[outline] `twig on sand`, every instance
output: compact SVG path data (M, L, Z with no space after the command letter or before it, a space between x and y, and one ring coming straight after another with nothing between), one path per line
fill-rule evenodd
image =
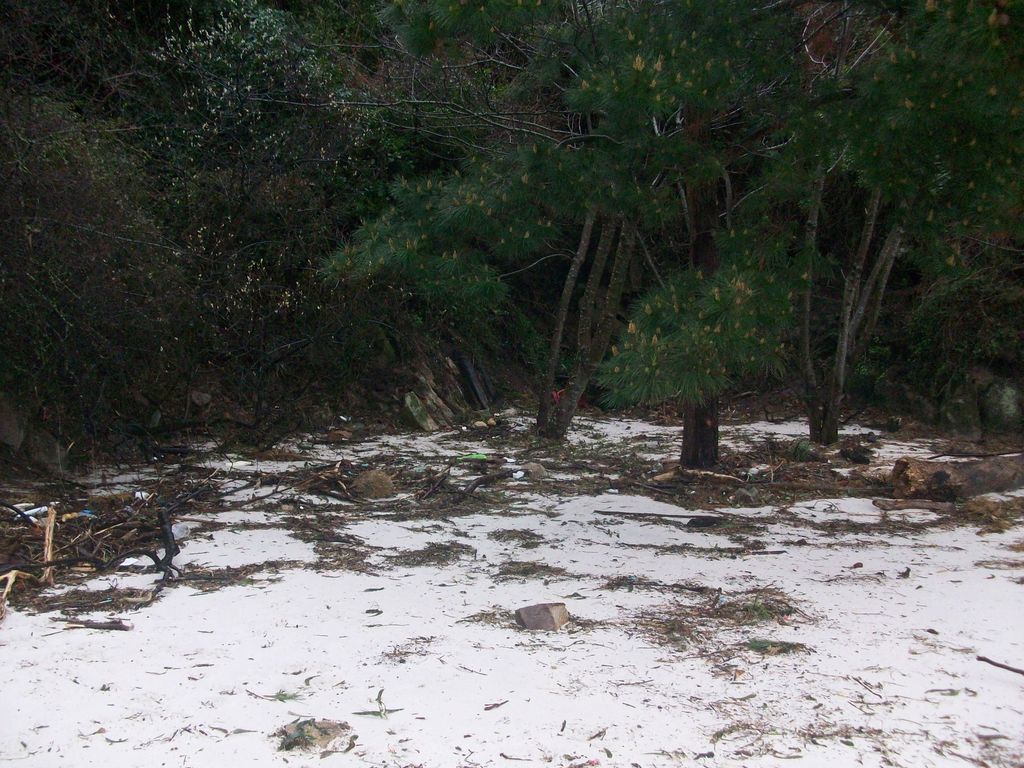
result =
M976 656L976 660L983 662L996 667L1022 675L1024 675L1024 669L1017 668L1009 665L992 660L987 657L978 655L980 656Z
M687 514L644 512L631 512L611 510L598 510L596 509L592 511L597 514L621 516L633 518L650 517L684 519L708 519L724 522L729 518L722 516L712 516L705 514Z
M650 478L655 482L665 482L677 479L690 482L701 481L732 485L743 485L745 481L737 477L705 470L676 468Z
M464 494L469 495L473 493L481 486L491 484L499 480L513 477L514 470L510 469L506 469L479 477L469 483L463 491Z
M53 556L54 533L56 518L56 507L51 505L48 509L44 540L43 560L47 562L51 561ZM43 570L41 578L42 582L49 586L54 586L54 569L52 565Z
M5 618L7 599L14 586L15 582L19 577L24 578L36 578L29 574L18 570L12 570L0 576L0 580L6 580L6 584L0 597L0 622Z
M127 631L132 629L132 624L120 619L112 619L107 621L87 620L79 620L68 622L64 629L85 629L102 630Z

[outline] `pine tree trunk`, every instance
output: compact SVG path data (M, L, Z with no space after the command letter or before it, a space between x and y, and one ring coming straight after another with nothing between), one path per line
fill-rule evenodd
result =
M837 399L827 396L821 399L817 399L812 402L809 408L810 439L816 444L825 446L833 444L839 440L839 419L840 403Z
M684 431L680 460L683 467L698 469L714 466L718 461L718 398L710 398L700 403L687 403L684 418ZM717 226L718 210L715 189L711 187L692 189L688 196L688 208L691 230L691 267L709 275L718 270L719 257L714 235Z
M712 467L718 463L719 433L718 406L717 398L712 398L702 403L688 405L684 417L684 431L680 462L683 467L702 469Z
M594 265L581 306L579 324L577 361L573 373L544 436L560 440L564 438L578 409L579 402L606 352L614 331L615 321L627 275L636 255L636 232L634 226L623 223L620 227L613 225L610 230L602 232ZM617 233L618 239L608 284L601 294L599 286L613 239Z
M555 325L550 343L549 356L546 371L538 392L538 411L536 427L538 435L559 439L564 436L564 431L560 433L551 418L551 411L554 404L552 399L556 381L565 327L574 292L582 266L588 254L596 218L596 214L592 210L587 213L577 250L564 283Z

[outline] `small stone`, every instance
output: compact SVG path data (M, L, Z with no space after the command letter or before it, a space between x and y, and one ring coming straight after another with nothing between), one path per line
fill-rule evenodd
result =
M732 494L732 498L735 503L742 504L752 507L760 505L760 497L756 490L751 488L741 487Z
M528 630L557 631L569 621L569 615L565 603L541 603L517 609L514 614L518 625Z
M352 438L353 434L352 432L346 429L341 429L340 428L330 430L322 439L322 443L332 444L344 442Z
M351 484L351 489L363 497L371 499L388 497L393 495L395 491L392 479L389 475L380 470L368 470L358 474Z
M210 405L213 399L211 394L209 393L198 390L190 390L190 399L193 405L201 408Z
M476 429L487 429L487 423L481 420L473 422L472 427Z
M545 478L548 474L546 468L541 464L534 462L530 462L522 465L522 469L531 480L537 480Z

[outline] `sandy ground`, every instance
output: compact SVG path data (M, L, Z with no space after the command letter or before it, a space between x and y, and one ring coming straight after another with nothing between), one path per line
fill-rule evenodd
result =
M25 766L327 766L780 766L1024 766L1024 677L975 660L978 655L1024 667L1024 527L989 535L924 510L883 513L867 499L841 498L719 509L733 521L723 529L687 527L686 519L651 515L711 514L589 484L584 494L565 469L540 481L514 480L484 491L471 514L414 514L418 504L408 494L367 506L292 494L285 500L271 488L225 487L231 510L192 518L178 563L186 569L245 569L218 589L192 581L166 588L146 608L87 614L91 619L118 616L133 626L128 632L62 629L52 614L12 611L0 627L0 761ZM394 436L315 450L316 461L404 456L424 466L438 466L465 452L486 452L513 469L544 454L522 457L466 434ZM671 454L677 430L637 421L583 419L572 440L581 455L626 442L641 461ZM549 601L565 602L574 621L558 633L526 632L510 621L515 607ZM279 750L281 727L307 717L338 722L335 740L312 749ZM89 590L153 589L159 575L126 572L90 579ZM726 445L800 433L794 425L751 424L727 429ZM239 474L284 471L297 464L209 456L205 465ZM297 518L329 523L332 541L305 541L295 535ZM928 446L889 442L875 456L881 469L895 455L929 453ZM359 552L355 570L323 555L332 546ZM99 488L130 489L136 475L107 473Z

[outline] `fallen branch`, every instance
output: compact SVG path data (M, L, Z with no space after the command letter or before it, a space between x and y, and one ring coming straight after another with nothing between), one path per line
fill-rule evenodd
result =
M651 517L675 519L690 519L713 520L724 522L730 518L722 516L712 516L704 514L686 514L643 512L630 512L610 510L593 510L595 514L612 515L637 518L640 517Z
M444 484L450 475L452 467L449 465L434 478L432 484L419 493L417 497L419 501L425 500L437 492Z
M36 578L24 572L16 570L12 570L0 576L0 580L6 580L6 585L0 597L0 621L2 621L6 615L6 609L7 599L13 588L15 583L18 578Z
M891 499L874 499L873 504L880 509L884 511L893 511L913 509L919 509L928 510L944 514L952 514L955 510L955 504L952 502L923 500Z
M473 493L480 487L484 485L488 485L498 481L498 480L511 478L515 470L507 469L479 477L469 483L463 491L464 494L469 495Z
M1001 492L1024 487L1024 455L998 457L973 461L951 462L935 462L906 458L898 459L893 467L892 478L896 498L923 498L941 501L951 501L991 492Z
M992 660L984 656L978 655L975 659L981 662L986 663L995 667L1009 671L1022 675L1024 675L1024 669L1021 669Z
M21 509L11 504L4 502L0 502L0 506L14 512L21 520L31 527L36 527L38 524L34 518L28 515Z
M56 507L52 505L48 508L44 539L43 561L49 561L53 559L53 541L56 518ZM49 586L54 586L53 566L44 569L41 579L43 583Z
M98 630L127 631L133 628L132 624L120 619L113 619L108 621L86 620L81 620L69 621L63 629L91 629Z
M667 482L676 479L687 481L701 481L732 485L743 485L745 481L734 476L703 470L676 468L667 472L662 473L651 478L655 482Z

